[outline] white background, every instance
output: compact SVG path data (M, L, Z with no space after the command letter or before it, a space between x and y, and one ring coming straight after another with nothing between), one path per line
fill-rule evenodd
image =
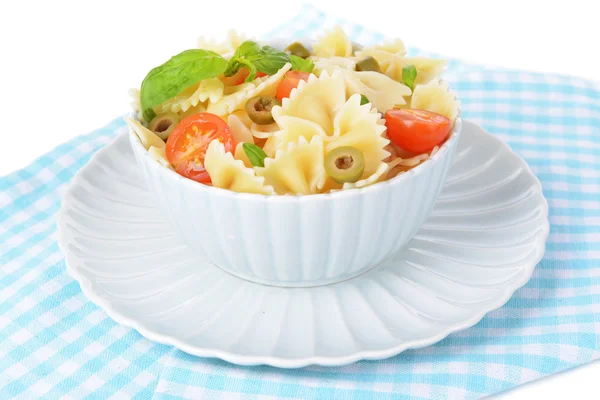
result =
M268 0L252 1L161 1L127 2L122 0L89 2L47 1L0 1L0 107L2 144L0 148L0 176L26 165L55 146L74 136L94 130L128 110L127 88L137 87L147 72L181 50L192 47L199 35L222 37L231 28L257 37L298 12L301 3ZM319 8L404 40L407 45L479 63L581 76L596 80L600 79L600 29L597 6L591 1L518 1L356 0L317 2ZM600 363L595 363L524 386L497 397L505 399L600 399Z

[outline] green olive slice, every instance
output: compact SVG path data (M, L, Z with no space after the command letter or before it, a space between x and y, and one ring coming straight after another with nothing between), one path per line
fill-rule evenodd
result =
M372 71L381 73L382 72L381 68L379 64L375 58L371 56L369 56L357 62L356 67L356 71Z
M311 55L310 52L305 46L298 42L294 42L286 47L284 51L290 54L304 59L309 57Z
M156 133L161 139L166 140L180 120L180 117L176 114L171 112L154 117L150 122L148 128L152 131Z
M343 146L334 149L328 153L325 159L325 169L328 175L336 182L342 184L348 182L355 182L359 180L363 174L365 165L363 152L351 146Z
M247 101L245 105L245 109L250 119L255 123L259 125L267 125L275 122L271 111L273 107L277 105L281 106L281 102L277 99L273 97L267 96L255 96Z

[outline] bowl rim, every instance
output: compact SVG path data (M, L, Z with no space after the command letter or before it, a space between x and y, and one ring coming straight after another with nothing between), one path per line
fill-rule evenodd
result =
M190 190L201 191L211 194L240 199L291 202L329 200L356 196L372 192L389 190L392 186L401 185L406 181L413 179L448 156L451 147L456 147L462 131L462 120L460 110L449 136L436 153L418 165L402 174L396 176L392 178L363 187L340 190L334 192L313 194L288 194L282 195L234 192L230 190L202 184L181 175L150 158L149 153L133 130L128 125L128 132L134 152L141 154L146 158L146 163L150 164L155 173L164 174L171 179L180 183ZM131 114L129 116L136 119L135 115Z

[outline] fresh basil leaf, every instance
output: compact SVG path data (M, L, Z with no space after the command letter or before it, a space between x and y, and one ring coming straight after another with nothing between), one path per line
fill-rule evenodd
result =
M253 144L249 143L243 143L242 147L244 151L248 157L253 166L260 167L264 167L264 159L267 158L267 154L259 147Z
M361 94L361 98L360 105L362 105L370 103L369 99L364 95Z
M246 56L250 58L258 56L260 50L260 46L256 43L251 41L245 41L238 47L233 55L229 61L227 68L224 73L225 76L231 76L235 75L240 68L247 65L250 61L245 59Z
M257 68L257 70L265 73L269 75L272 75L278 72L286 63L290 62L289 55L284 52L269 46L263 46L262 49L261 57L254 62Z
M309 73L313 73L312 72L314 68L314 63L309 59L304 59L300 57L293 55L289 55L290 61L292 65L292 70L296 70Z
M151 70L144 79L141 85L141 105L144 117L149 122L149 118L153 113L152 108L175 96L184 89L202 80L216 77L226 70L228 62L217 53L210 51L198 49L193 49L179 53L163 64Z
M254 80L256 76L257 70L255 65L251 62L243 58L239 58L238 61L241 64L245 66L249 69L249 73L245 80L245 82L250 82Z
M417 71L415 66L413 65L409 65L402 68L402 80L403 84L410 88L412 90L414 89L414 85L417 75Z
M268 46L261 46L257 43L252 41L246 41L241 44L231 58L225 72L225 76L232 76L242 67L249 67L250 73L246 79L246 83L254 80L257 71L259 71L269 75L273 75L283 67L286 63L291 61L288 54L272 47Z

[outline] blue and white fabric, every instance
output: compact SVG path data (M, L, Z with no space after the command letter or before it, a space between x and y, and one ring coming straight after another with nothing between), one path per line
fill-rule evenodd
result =
M476 399L600 358L600 84L578 78L485 67L452 60L446 76L462 101L464 118L474 121L507 143L527 161L542 183L549 204L551 229L546 255L536 269L530 282L500 309L490 313L474 328L454 334L434 346L405 352L388 360L360 362L338 368L310 367L296 370L238 366L214 359L202 359L146 339L133 330L116 324L100 309L84 297L77 282L67 274L63 258L57 246L55 216L61 205L61 193L93 153L111 141L124 122L119 118L99 130L64 143L25 168L0 179L0 398L90 399L273 399L277 398L396 399ZM307 7L296 17L270 34L279 37L301 37L338 22L354 40L366 44L381 41L384 36L358 25L330 17L311 7Z

